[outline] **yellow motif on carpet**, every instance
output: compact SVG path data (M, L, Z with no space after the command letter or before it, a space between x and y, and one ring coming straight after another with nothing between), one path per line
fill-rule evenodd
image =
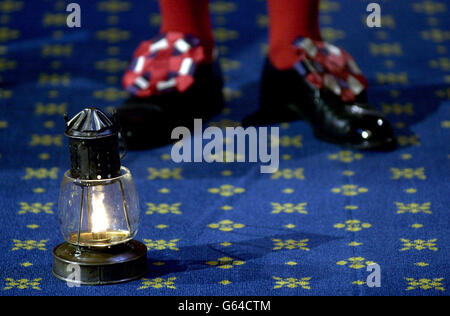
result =
M230 269L234 267L235 266L239 266L245 264L245 261L239 260L234 260L233 258L227 257L221 257L216 260L212 261L207 261L206 264L217 268L224 269Z
M417 279L411 278L405 278L408 284L406 291L417 290L415 289L425 290L425 291L433 289L439 291L445 291L445 289L442 282L445 278L438 278L430 279L424 278L416 280Z
M148 250L165 250L170 249L168 250L178 251L177 244L178 243L180 239L173 239L168 241L164 240L159 240L143 239L144 244L146 245Z
M297 249L307 251L311 251L308 247L308 245L309 239L298 240L287 239L289 240L273 239L271 240L274 242L274 246L273 250L285 250L283 249L290 250L295 250Z
M34 240L23 240L25 241L14 239L13 241L14 245L12 249L12 251L16 251L21 249L26 250L33 250L38 249L36 250L46 251L46 243L48 242L48 238L47 240L38 240L40 241Z
M286 213L290 214L295 213L304 214L308 214L306 209L305 208L307 204L306 202L296 204L292 203L286 203L282 204L274 202L271 203L273 209L271 213L273 214Z
M30 204L26 202L21 202L19 203L21 208L18 213L22 215L27 213L38 214L42 212L46 213L47 214L53 214L52 208L54 204L53 202L49 202L44 204L38 203L32 203Z
M438 251L438 247L437 249L436 244L437 239L423 240L419 239L411 241L407 239L401 239L402 244L403 242L403 248L399 250L402 251L407 251L412 249L420 251L425 250Z
M294 289L292 288L296 288L300 287L307 290L311 290L310 283L311 277L305 277L300 279L289 277L291 278L284 278L273 276L274 281L275 279L275 284L274 289L279 289L284 287Z
M139 290L143 290L151 287L152 288L158 289L165 288L172 289L176 289L175 283L176 277L171 277L166 279L162 278L157 278L151 279L143 278L142 281L142 286L137 289Z
M209 228L214 229L219 229L219 230L224 232L228 232L232 231L236 229L240 229L245 227L245 225L240 223L234 223L233 221L226 219L227 220L223 220L217 223L212 223L208 225Z
M3 290L18 289L23 290L28 289L41 290L40 285L41 278L36 278L31 280L25 279L21 279L17 280L10 278L5 278L6 284L6 285Z

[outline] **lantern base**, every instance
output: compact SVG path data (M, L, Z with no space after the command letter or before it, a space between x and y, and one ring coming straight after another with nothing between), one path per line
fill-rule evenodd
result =
M93 285L101 285L125 282L137 279L145 275L147 271L147 249L145 245L135 240L132 240L126 243L109 247L78 247L67 242L56 246L53 250L53 275L57 278L72 284Z

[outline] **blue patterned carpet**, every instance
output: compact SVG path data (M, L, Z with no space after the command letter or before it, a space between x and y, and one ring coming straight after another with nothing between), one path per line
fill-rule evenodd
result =
M150 271L145 279L114 286L70 288L51 275L52 248L63 240L58 228L57 205L60 179L70 164L62 116L67 111L71 116L90 104L107 110L119 105L126 95L119 86L121 74L138 42L151 36L157 31L160 20L156 1L78 1L82 9L82 26L79 30L66 28L65 1L0 0L0 268L0 295L447 295L450 287L449 175L450 171L450 5L445 1L382 1L383 28L369 29L363 25L367 1L322 1L321 21L324 38L351 51L371 83L370 100L393 121L399 136L400 148L392 153L357 152L320 142L314 138L308 125L303 121L280 125L280 172L261 176L257 164L176 164L170 161L170 146L146 152L130 152L123 163L133 171L141 203L141 224L137 239L147 243ZM227 109L212 122L220 126L233 125L257 108L258 82L266 47L267 21L265 2L257 0L239 1L212 1L211 11L226 82ZM373 261L381 266L381 288L369 288L365 283L368 273L365 267Z

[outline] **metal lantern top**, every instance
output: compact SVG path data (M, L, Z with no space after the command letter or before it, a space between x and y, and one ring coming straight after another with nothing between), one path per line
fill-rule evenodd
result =
M120 176L121 172L120 154L119 149L119 127L116 119L96 108L92 107L88 107L77 114L70 120L66 119L66 127L65 134L69 140L69 145L71 164L70 173L72 178L87 180L96 180L114 178Z

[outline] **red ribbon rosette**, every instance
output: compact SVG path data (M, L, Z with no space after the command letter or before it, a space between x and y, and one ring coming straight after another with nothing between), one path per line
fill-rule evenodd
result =
M351 55L343 49L326 42L314 40L307 38L299 38L294 43L298 56L298 60L294 67L312 86L318 89L326 88L336 94L345 102L353 102L357 96L368 87L368 82L364 76Z
M132 62L122 78L122 83L125 89L137 97L146 97L172 91L185 92L194 82L194 74L197 67L205 58L204 50L198 38L177 32L168 32L141 43L134 53Z

